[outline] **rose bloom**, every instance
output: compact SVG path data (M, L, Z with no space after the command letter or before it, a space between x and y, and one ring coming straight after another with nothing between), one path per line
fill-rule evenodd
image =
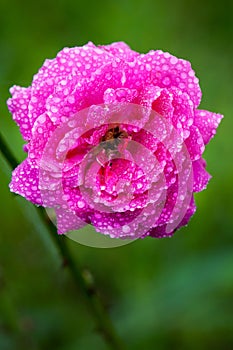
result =
M123 42L103 46L96 46L90 43L82 47L64 48L54 59L46 60L33 79L31 86L26 87L13 86L10 90L12 96L8 101L8 107L20 129L22 135L26 143L24 147L27 157L13 172L10 190L24 197L36 205L54 208L56 213L58 233L63 233L80 228L87 224L92 224L97 231L115 238L160 237L170 236L180 227L186 225L195 211L193 194L206 188L210 175L205 171L206 164L202 157L206 145L214 135L223 115L198 109L201 99L201 92L197 78L189 62L158 50L143 55L132 50Z

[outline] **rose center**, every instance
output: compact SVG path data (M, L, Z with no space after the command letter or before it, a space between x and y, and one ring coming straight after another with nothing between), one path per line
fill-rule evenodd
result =
M104 150L105 148L106 153L110 151L111 152L119 152L118 147L121 142L122 139L128 139L128 133L125 131L120 129L119 125L117 125L107 130L107 132L101 138L101 142L104 143L103 146Z

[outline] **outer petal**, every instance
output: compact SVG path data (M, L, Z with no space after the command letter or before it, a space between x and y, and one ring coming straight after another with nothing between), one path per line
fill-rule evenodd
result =
M89 43L83 47L65 48L59 52L56 58L51 60L46 60L38 73L34 77L32 85L32 95L33 97L30 104L31 117L34 120L41 114L45 112L46 101L49 96L53 94L54 105L52 105L52 112L57 110L57 104L56 99L60 99L62 96L56 96L56 94L63 93L65 89L66 84L69 88L69 84L72 80L79 81L85 79L89 80L92 74L99 68L104 65L109 63L113 60L115 60L113 56L105 50L98 48L93 43ZM65 93L63 97L66 97Z
M39 166L38 162L42 155L45 147L51 136L56 127L54 126L49 117L45 114L39 116L36 121L33 127L33 133L32 138L28 146L29 152L28 156L32 164L38 164Z
M189 221L194 214L196 210L196 206L195 204L194 197L192 196L190 204L188 209L184 217L177 228L178 229L182 227L183 226L187 225Z
M151 229L149 235L152 237L159 238L168 237L173 235L175 231L183 226L187 225L190 219L193 215L195 213L196 209L195 203L193 197L192 198L190 204L185 215L177 228L174 232L166 233L166 231L167 225L165 224L155 227Z
M159 90L158 96L155 95L153 102L152 107L155 111L164 117L164 118L169 119L174 126L183 137L185 140L190 134L190 130L189 132L190 127L193 123L194 117L193 107L193 103L188 94L184 93L180 90L176 88L165 89L157 88ZM151 100L151 96L147 96L147 101ZM145 97L144 89L143 94Z
M103 46L98 46L101 48L112 54L115 57L119 57L119 58L124 60L125 61L132 61L141 54L132 50L128 45L123 42L117 42L109 45Z
M190 127L193 123L194 116L193 107L193 103L189 95L176 88L172 88L168 91L171 91L173 95L173 102L172 102L174 109L172 120L173 125L174 125L177 130L180 130L181 134L183 134L183 138L186 139L190 134Z
M203 139L197 127L192 125L190 128L190 135L185 141L186 146L190 156L190 158L193 162L194 161L200 158L205 148L204 144Z
M31 87L25 88L23 88L18 86L14 86L10 89L11 95L12 93L12 98L8 99L7 104L10 111L13 115L13 118L17 124L20 128L20 131L25 140L29 140L31 136L31 129L32 127L31 122L28 115L28 107L31 96Z
M61 208L57 208L59 209L56 209L56 216L57 222L58 234L63 234L73 230L77 230L85 226L87 224L79 218L75 213L70 210L66 210Z
M124 74L124 64L121 62L114 61L105 65L104 65L92 73L91 77L87 79L78 79L78 77L72 78L72 87L68 81L66 88L59 85L59 89L49 96L46 106L52 121L57 124L61 123L62 119L65 116L70 117L79 111L92 105L100 104L104 102L104 92L109 88L116 89L122 86L122 82L121 81Z
M205 144L209 144L208 143L214 136L216 132L216 130L220 122L223 117L223 115L214 113L204 110L196 110L195 112L195 116L194 125L196 125L202 135Z
M28 200L35 204L40 205L42 205L41 192L40 194L39 185L39 170L37 166L33 166L33 167L29 164L27 159L26 159L13 171L12 176L12 180L9 186L11 191L16 193L24 197Z
M123 237L129 232L125 230L125 227L132 224L134 227L135 231L130 233L135 233L140 223L140 220L138 220L141 210L142 209L135 209L135 211L126 211L122 214L121 212L117 213L95 212L91 217L91 221L96 230L105 234L107 234L114 238Z
M199 78L195 77L195 72L192 70L190 62L182 59L179 59L166 52L166 53L159 50L155 51L151 51L147 54L139 56L137 59L137 63L135 66L134 70L137 69L141 72L145 72L144 73L146 80L150 79L150 83L152 83L156 86L169 88L172 87L178 87L182 91L187 93L190 97L196 107L199 105L201 98L201 91L198 83L198 79Z
M207 163L203 160L205 159L200 159L194 162L193 163L193 178L194 182L193 191L195 192L199 192L205 189L211 177L211 175L205 170L206 164Z

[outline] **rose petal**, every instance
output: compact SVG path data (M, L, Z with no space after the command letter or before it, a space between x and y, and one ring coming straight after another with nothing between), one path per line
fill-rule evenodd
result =
M197 127L193 125L190 128L190 134L189 136L185 141L186 146L191 160L194 161L200 158L205 148L202 136Z
M7 104L10 111L13 115L13 118L19 127L20 127L20 131L25 140L30 140L31 136L31 130L32 126L28 113L28 106L30 101L31 95L31 87L25 88L24 88L17 86L13 86L10 90L10 91L13 97L8 99Z
M220 122L223 117L223 115L215 113L210 112L205 110L196 110L195 113L194 125L197 126L203 138L204 142L205 145L209 143L210 139L211 139L215 136L216 130Z
M203 159L199 159L199 160L193 162L193 181L194 179L193 190L195 192L199 192L205 189L211 177L211 175L205 170L206 164L206 163Z
M165 118L166 118L172 121L173 113L174 113L173 98L173 93L167 89L160 89L160 95L156 98L153 101L152 108L158 113Z
M39 165L39 161L43 154L43 152L52 134L56 127L55 127L46 113L38 117L33 127L32 134L32 138L28 147L28 156L30 160L31 163Z
M58 208L54 211L56 212L57 226L58 230L58 234L62 234L66 233L70 231L77 230L85 226L87 224L79 218L75 213L70 210L66 210L62 208Z
M128 45L123 42L117 42L109 45L99 46L101 48L105 50L113 55L113 57L118 57L121 59L130 62L128 61L132 61L141 54L132 50Z
M109 104L121 102L124 102L133 103L136 98L138 95L138 93L136 89L132 89L120 88L116 89L108 88L109 89L105 90L103 100L104 98L104 103Z
M104 92L109 88L116 89L122 85L121 81L124 74L123 63L114 61L104 65L93 72L90 78L78 79L79 78L74 76L71 87L69 81L65 89L60 88L50 95L46 102L46 107L53 122L58 125L64 120L64 116L70 117L79 111L93 105L97 105L104 102Z
M69 85L73 79L77 81L86 80L88 81L93 73L102 66L109 63L113 60L115 60L113 56L106 51L96 47L93 43L89 43L83 47L65 48L58 53L57 57L51 60L46 60L38 72L34 77L32 85L32 99L30 103L31 118L35 120L38 116L46 111L46 99L52 94L50 101L48 112L56 113L62 98L67 97L68 96L63 94L66 88L70 92Z
M194 214L196 210L196 206L195 203L194 198L192 195L191 201L186 213L185 214L182 220L179 224L177 228L178 229L183 226L187 225L189 221Z
M183 226L187 225L189 221L195 212L196 210L195 202L192 196L190 204L183 218L176 229L175 229L171 232L168 233L167 230L167 224L160 225L151 229L149 235L156 238L160 238L169 237L173 235L175 231Z
M12 179L10 185L9 185L11 192L14 192L24 197L28 200L35 204L40 205L42 205L41 193L39 189L39 169L37 166L33 166L29 164L28 160L24 160L13 172L12 175Z
M175 127L176 129L183 137L185 140L190 134L190 127L193 123L194 117L194 111L193 113L194 108L193 103L188 94L186 93L182 93L182 91L176 88L172 88L169 90L172 94L173 98L172 104L174 108L174 110L172 118L172 123Z
M195 107L199 105L201 98L201 92L197 77L195 77L195 72L192 70L190 62L182 59L179 59L172 55L166 52L165 53L160 50L155 51L151 51L147 54L139 56L137 60L138 65L134 68L138 68L145 73L145 77L147 82L149 77L151 83L156 86L168 88L173 87L177 87L182 91L187 93L190 97L193 102ZM140 68L139 64L145 69Z

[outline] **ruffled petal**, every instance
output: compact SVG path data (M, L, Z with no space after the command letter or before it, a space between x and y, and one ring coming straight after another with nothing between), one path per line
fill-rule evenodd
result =
M167 230L167 224L165 224L159 225L151 229L149 233L150 236L156 238L161 238L168 237L172 236L175 232L177 230L183 226L187 225L189 221L194 214L196 210L196 207L193 196L192 197L190 203L184 216L178 226L173 231L168 233Z
M31 87L25 88L17 86L13 86L10 90L12 96L13 97L8 99L7 104L10 111L13 115L13 118L19 127L22 135L25 140L30 140L31 136L31 132L32 126L31 121L28 114L28 106L30 101L31 95Z
M173 98L172 103L172 104L174 108L172 119L172 123L178 132L183 136L183 139L186 139L190 134L190 127L193 123L194 117L194 108L193 103L189 95L174 87L168 90L172 93Z
M33 203L38 205L42 205L41 193L39 189L39 169L37 166L33 166L29 164L28 160L24 160L13 172L12 175L12 179L10 185L9 185L11 192L17 193Z
M188 94L196 107L200 104L201 96L201 90L199 85L199 81L197 77L195 77L195 72L192 70L190 62L182 59L179 59L172 55L166 52L165 53L159 50L155 51L151 51L147 54L141 55L137 58L137 62L134 68L139 70L139 76L143 71L145 82L153 83L153 85L166 88L175 87Z
M190 128L190 133L189 137L185 140L185 144L189 153L190 159L193 161L199 159L204 151L205 148L202 136L197 127L193 125Z
M32 138L28 146L28 156L31 163L39 165L39 161L43 154L45 148L56 127L54 126L49 117L45 114L39 116L36 121L33 127Z
M58 208L55 210L56 214L57 224L58 234L62 234L66 233L70 231L77 230L85 226L87 224L79 218L73 211L64 209L62 208Z
M34 77L32 85L32 99L30 105L30 112L34 121L38 116L46 111L46 107L50 106L47 112L54 113L58 112L59 104L63 98L67 98L66 91L69 95L74 86L74 82L79 82L83 80L88 81L94 72L99 68L115 60L113 56L105 50L97 47L93 43L89 43L83 47L65 48L58 53L57 57L51 60L46 60L38 72ZM47 98L52 95L50 103L46 105ZM72 94L67 101L72 100Z
M124 73L122 62L112 62L104 65L93 72L92 73L90 78L78 79L78 77L74 77L58 84L58 88L50 95L46 102L46 107L49 115L54 124L58 125L66 119L63 117L71 117L79 111L93 105L102 104L104 101L104 94L107 89L116 89L122 86L121 80Z
M109 45L99 46L101 48L105 50L113 55L113 57L117 57L125 61L132 61L141 54L132 50L126 43L122 42L116 42Z
M104 103L109 104L121 102L124 102L133 103L136 98L137 98L138 94L137 90L135 89L119 88L115 89L109 88L104 92Z
M216 130L220 122L223 117L223 115L215 113L210 112L205 110L196 110L195 113L194 125L198 128L203 138L205 145L209 143L209 142L214 136L216 132Z
M160 93L158 97L157 98L153 100L152 108L158 113L165 118L172 121L174 111L173 100L173 93L167 89L160 89Z
M183 226L187 225L189 221L194 214L196 210L196 206L195 204L194 197L192 196L189 207L188 207L187 211L184 216L180 223L179 224L177 228L178 229Z
M195 192L199 192L205 189L211 177L211 175L205 170L206 164L206 162L202 159L196 160L198 161L193 162L193 181L194 179L193 190Z

